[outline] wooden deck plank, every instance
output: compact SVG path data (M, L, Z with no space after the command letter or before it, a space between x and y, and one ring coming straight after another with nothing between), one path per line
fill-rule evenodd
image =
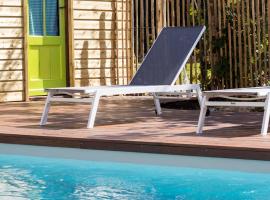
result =
M234 112L215 112L206 120L205 133L203 136L196 136L195 132L199 113L199 110L178 110L164 109L161 117L155 116L153 103L151 98L141 97L108 97L101 100L101 104L97 116L96 127L93 129L86 129L87 118L90 105L66 104L52 106L48 125L42 128L38 125L43 107L44 102L6 103L0 104L0 142L7 143L32 144L54 146L61 146L81 148L133 151L163 153L231 157L270 160L270 136L262 137L260 131L262 116L262 112L252 112L248 113Z

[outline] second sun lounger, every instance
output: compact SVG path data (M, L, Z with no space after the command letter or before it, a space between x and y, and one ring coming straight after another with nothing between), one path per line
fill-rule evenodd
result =
M203 134L203 129L207 108L212 106L233 107L264 107L264 113L261 130L261 134L264 136L267 135L268 128L269 124L270 110L270 87L256 87L252 88L247 88L231 89L219 90L207 91L203 92L203 98L201 104L201 110L197 130L197 134ZM223 101L211 101L211 98L223 98Z
M178 27L168 28L164 28L161 32L146 56L139 69L131 81L129 85L123 86L108 86L86 87L78 87L56 88L46 89L48 94L41 120L40 125L45 125L47 121L49 111L51 103L56 101L61 102L79 102L92 103L92 107L89 115L87 128L93 128L99 102L100 96L107 96L142 93L150 93L154 98L154 102L157 114L161 114L161 109L157 93L167 93L189 91L195 91L200 102L200 97L201 93L199 85L195 84L174 85L182 70L184 70L186 64L196 46L205 31L205 26L199 26L195 27L182 28ZM91 95L91 98L84 98L80 99L72 98L65 98L54 96L58 94L77 94L75 93Z

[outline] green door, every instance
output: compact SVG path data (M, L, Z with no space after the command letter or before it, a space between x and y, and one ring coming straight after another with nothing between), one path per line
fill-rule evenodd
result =
M65 23L64 0L28 0L28 37L28 66L29 88L29 95L31 96L44 94L44 88L59 87L66 87L66 66L65 43Z

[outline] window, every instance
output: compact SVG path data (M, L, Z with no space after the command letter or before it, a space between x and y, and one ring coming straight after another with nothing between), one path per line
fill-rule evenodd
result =
M58 36L59 34L59 7L58 0L28 0L29 2L29 31L30 35L43 36Z

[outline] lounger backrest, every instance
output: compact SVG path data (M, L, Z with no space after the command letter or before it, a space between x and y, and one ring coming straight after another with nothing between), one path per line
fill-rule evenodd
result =
M205 26L200 26L196 27L171 27L163 28L158 37L154 43L146 56L137 72L130 83L130 85L173 85L177 79L180 73L184 68L187 62L193 51L203 34L205 30Z

